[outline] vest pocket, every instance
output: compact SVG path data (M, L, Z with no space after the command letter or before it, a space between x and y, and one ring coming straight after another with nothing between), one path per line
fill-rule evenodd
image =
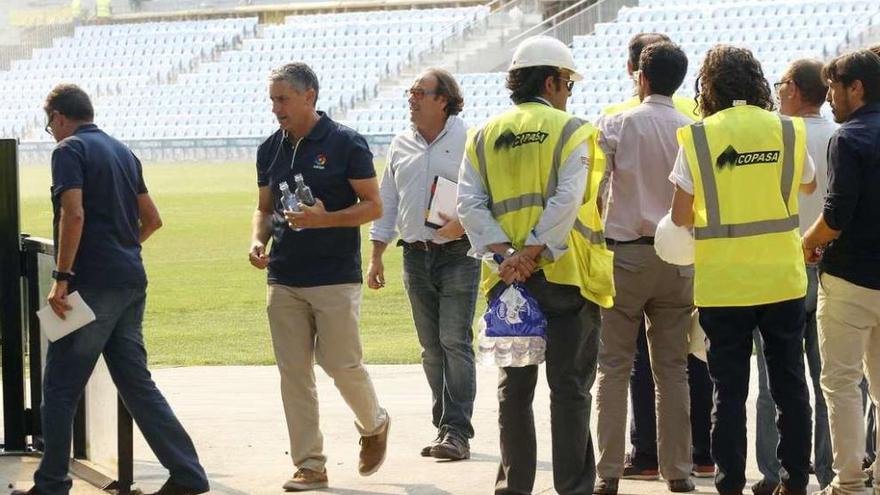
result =
M591 246L587 251L587 288L593 293L606 295L611 295L615 294L613 276L614 253L606 248L598 246Z

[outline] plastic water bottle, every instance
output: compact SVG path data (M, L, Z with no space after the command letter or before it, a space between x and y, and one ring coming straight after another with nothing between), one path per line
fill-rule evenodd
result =
M512 359L511 366L518 367L529 366L527 365L534 364L530 362L530 341L533 337L527 337L519 336L513 338L511 349Z
M481 318L480 322L481 328L478 338L478 362L481 364L495 366L495 337L488 337L485 333L485 323Z
M279 189L282 195L281 199L283 208L290 211L299 212L301 211L296 198L290 190L288 183L285 181L279 182ZM302 231L301 227L294 227L293 231Z
M512 365L513 361L512 351L513 337L494 337L495 341L495 348L494 352L495 358L495 364L499 367L508 367Z
M546 340L542 337L534 337L530 339L529 350L530 364L538 364L545 361L546 345Z
M295 198L301 203L307 206L313 206L316 202L311 190L309 186L305 184L302 174L295 174L294 179L296 184L296 188L294 194Z

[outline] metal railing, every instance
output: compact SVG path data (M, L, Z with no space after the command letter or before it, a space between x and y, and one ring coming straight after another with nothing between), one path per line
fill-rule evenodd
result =
M510 40L510 43L514 46L527 37L539 35L546 35L555 37L566 44L571 44L574 36L590 34L594 31L597 23L616 20L620 8L638 6L638 0L592 0L581 0L577 2Z

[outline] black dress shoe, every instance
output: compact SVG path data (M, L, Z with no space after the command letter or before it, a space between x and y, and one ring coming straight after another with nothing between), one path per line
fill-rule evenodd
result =
M600 478L593 490L593 494L598 495L617 495L618 490L619 478Z
M41 495L41 492L38 491L36 487L33 487L26 491L20 490L14 490L9 494L12 495Z
M430 455L435 458L455 461L469 459L470 453L469 442L465 439L454 433L449 432L444 436L443 440L431 448Z
M695 486L693 482L690 478L680 479L668 480L667 484L669 491L678 493L691 492L695 490Z
M169 479L158 491L148 495L198 495L203 493L207 493L210 489L197 489L181 485Z
M421 449L420 454L423 457L432 457L431 450L442 441L442 436L439 432L435 439L431 441L431 443Z

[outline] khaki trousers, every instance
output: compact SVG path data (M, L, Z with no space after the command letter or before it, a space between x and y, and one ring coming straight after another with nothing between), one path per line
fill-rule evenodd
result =
M331 378L344 399L356 416L355 425L362 436L370 436L380 433L385 427L387 415L379 405L373 384L362 363L362 351L358 326L361 284L345 284L299 288L274 284L268 287L267 309L275 356L281 379L281 392L290 439L290 452L295 467L322 471L327 460L323 453L323 439L319 426L318 402L313 363L317 362Z
M859 386L863 376L867 377L871 399L876 406L880 405L880 310L880 290L873 290L856 285L838 277L823 272L820 276L817 315L819 341L822 364L820 383L827 403L833 454L833 470L837 474L831 486L844 493L864 493L865 476L861 468L865 447L865 431L862 396ZM874 462L874 493L880 493L880 463Z
M689 389L687 373L688 335L693 307L693 267L680 267L666 263L659 259L651 245L619 244L613 247L616 294L614 307L603 310L598 366L598 384L596 396L598 417L597 436L599 455L597 470L600 478L621 478L624 466L627 407L627 394L640 324L645 316L648 320L647 337L652 372L656 385L657 435L658 455L660 474L668 480L689 478L692 469Z

